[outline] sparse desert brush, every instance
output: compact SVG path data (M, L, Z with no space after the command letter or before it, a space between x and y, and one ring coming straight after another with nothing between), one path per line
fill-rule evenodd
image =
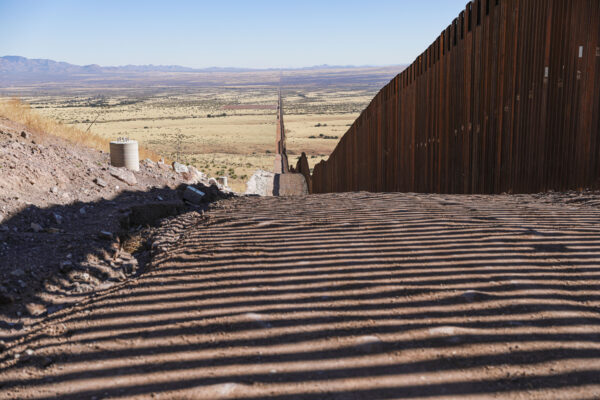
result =
M51 135L56 136L77 144L108 152L110 140L91 132L87 132L41 115L32 110L30 105L16 98L5 100L0 100L0 116L22 124L27 127L28 130L40 135ZM161 157L152 151L140 146L139 154L141 159L149 158L157 161Z

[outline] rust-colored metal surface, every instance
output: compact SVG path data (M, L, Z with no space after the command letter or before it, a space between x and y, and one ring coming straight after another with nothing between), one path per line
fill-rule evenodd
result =
M274 172L280 174L289 172L289 166L287 156L285 138L285 129L283 119L283 108L281 90L279 90L278 98L277 117L276 145L276 152L274 164Z
M311 185L312 187L311 180L311 174L307 156L305 152L302 152L298 160L295 168L290 168L290 171L304 175L309 192L312 192Z
M519 193L589 188L599 188L600 179L600 0L477 0L468 3L465 9L413 63L381 90L346 133L328 159L315 166L312 178L312 191L316 193L365 190L453 193Z

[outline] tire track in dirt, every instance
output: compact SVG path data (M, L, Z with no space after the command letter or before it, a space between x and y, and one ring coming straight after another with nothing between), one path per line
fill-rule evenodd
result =
M600 396L600 291L600 208L569 202L560 194L545 202L534 196L470 196L354 193L287 198L239 198L219 203L204 215L184 215L174 221L150 272L91 302L48 319L37 331L9 341L0 366L0 398L208 398L278 399L465 398L596 398Z

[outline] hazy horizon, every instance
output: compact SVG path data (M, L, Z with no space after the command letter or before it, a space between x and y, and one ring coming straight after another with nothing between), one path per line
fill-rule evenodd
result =
M179 67L191 69L205 70L206 69L229 69L252 70L285 70L308 69L315 69L320 67L327 68L383 68L403 66L409 65L409 63L390 64L380 65L371 64L359 65L341 65L321 64L309 65L294 67L270 67L256 68L241 66L232 66L234 65L220 66L212 65L205 67L197 68L186 65L174 64L135 64L131 63L127 64L112 65L96 63L86 64L75 64L68 61L58 59L31 57L27 57L17 54L5 54L0 56L0 58L14 57L23 58L30 60L45 60L61 63L67 63L72 65L84 67L89 66L98 66L102 68L113 68L136 67Z

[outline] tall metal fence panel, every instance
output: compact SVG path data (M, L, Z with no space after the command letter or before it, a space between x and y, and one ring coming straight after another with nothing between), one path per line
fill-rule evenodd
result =
M312 175L313 193L349 191L398 191L452 193L518 193L600 187L600 0L477 0L468 3L465 9L411 65L383 88L344 135L328 159L316 165Z

